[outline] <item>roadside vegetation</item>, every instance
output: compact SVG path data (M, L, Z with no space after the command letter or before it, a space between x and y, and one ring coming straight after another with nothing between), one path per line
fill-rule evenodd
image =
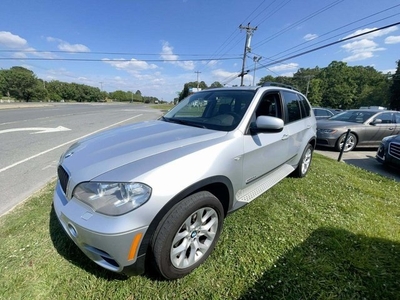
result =
M270 75L261 78L257 85L261 85L266 82L277 82L292 86L307 96L312 106L320 106L341 109L358 108L362 106L381 106L400 111L400 60L398 60L394 75L390 73L384 74L370 66L349 66L344 62L332 61L327 67L301 68L291 76L279 76L275 77ZM182 91L177 93L177 98L161 100L153 96L142 95L140 89L135 92L119 90L107 92L98 87L94 87L82 84L62 82L57 80L47 81L37 78L32 71L22 67L13 67L9 69L0 70L0 99L14 99L18 101L50 101L103 102L108 101L150 103L177 103L198 88L202 89L222 87L230 82L221 83L216 81L208 85L203 81L184 82Z
M100 268L83 255L64 233L58 222L51 205L54 183L49 184L45 189L0 219L0 299L400 299L400 202L398 198L400 187L397 182L344 163L315 154L309 175L303 179L287 178L244 208L227 217L221 237L214 252L204 264L186 277L175 281L162 281L146 276L125 277Z

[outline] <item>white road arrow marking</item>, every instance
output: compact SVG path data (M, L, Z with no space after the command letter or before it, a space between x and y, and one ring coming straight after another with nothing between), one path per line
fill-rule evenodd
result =
M53 128L38 127L22 128L14 128L10 129L0 130L0 134L5 133L23 131L37 131L30 134L48 133L64 131L68 131L72 129L70 129L62 126L57 126L59 127Z

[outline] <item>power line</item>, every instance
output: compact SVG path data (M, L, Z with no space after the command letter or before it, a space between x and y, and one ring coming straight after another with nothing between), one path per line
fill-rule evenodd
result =
M317 45L334 38L356 30L362 27L364 27L393 17L400 14L400 13L396 13L387 17L374 21L371 22L346 31L330 37L320 41L301 48L295 51L290 52L289 54L295 53L298 51L309 48L313 46ZM323 34L318 37L319 38L334 32L338 30L349 26L362 20L364 20L368 18L388 10L388 9L385 10L377 13L358 20L350 23L346 25L340 27ZM315 40L314 38L313 40L304 42L300 44L283 51L281 51L277 54L270 57L268 58L272 60L272 58L278 56L282 56L282 54L296 48ZM393 7L400 6L400 5L397 5Z
M361 36L365 35L381 30L396 26L400 24L400 22L396 22L389 25L388 25L374 29L355 35L346 38L333 42L329 43L319 47L311 49L307 51L294 55L278 60L277 60L265 65L260 63L261 67L256 67L255 70L258 70L262 68L267 68L274 65L281 63L287 60L307 54L327 47L353 39L357 38ZM227 84L231 81L235 79L237 77L235 77L226 82L225 84Z
M381 30L398 25L400 24L400 22L399 22L378 28L359 34L333 42L324 45L316 48L311 49L307 51L294 55L278 60L275 61L264 66L266 67L281 63L281 62L300 56L319 50L333 45L347 41L365 35Z
M91 62L130 62L133 60L131 59L100 59L78 58L39 58L35 57L37 58L0 58L0 60L4 60L33 61L70 61ZM209 60L209 58L201 58L197 59L170 59L172 60L166 59L144 59L140 61L153 62L175 62L179 61L183 62L188 61L202 61ZM240 59L239 55L238 57L233 57L214 59L215 60L235 60Z
M327 10L330 9L340 3L344 1L345 0L338 0L314 12L306 17L303 18L289 26L281 30L270 37L266 39L255 44L254 47L255 48L259 47L281 35L291 29L305 22Z
M143 53L123 52L103 52L89 51L91 52L83 51L78 51L70 52L72 51L54 50L43 50L21 49L12 49L14 50L6 49L0 49L0 53L20 53L18 52L25 53L63 53L75 55L75 54L98 55L119 55L142 56L160 56L160 54L148 53ZM208 56L211 54L183 54L176 53L172 54L161 54L164 56Z

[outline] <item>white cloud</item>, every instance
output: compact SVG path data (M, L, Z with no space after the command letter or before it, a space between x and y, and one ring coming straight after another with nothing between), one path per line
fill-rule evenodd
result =
M375 31L371 33L358 37L356 38L359 39L365 39L363 38L373 39L377 37L383 36L395 31L399 29L397 26L393 26L395 27L391 27L381 30ZM364 28L366 29L362 29L358 30L351 34L343 38L348 38L367 32L378 28Z
M384 50L384 48L378 48L378 44L371 40L367 39L361 39L363 40L359 40L349 43L345 44L341 47L347 51L354 52L363 52L367 51L370 52Z
M272 67L268 69L274 72L280 72L285 71L298 69L299 67L300 66L296 63L291 63L287 64L283 64L273 67Z
M361 53L357 53L353 55L347 57L343 59L343 61L348 62L364 60L370 58L372 58L374 56L372 52L365 52Z
M395 74L396 70L397 69L388 69L386 70L381 70L379 71L383 74L389 74L387 73Z
M363 60L374 57L374 52L378 51L382 51L386 49L378 46L378 44L373 41L369 39L362 39L349 43L348 43L342 46L340 46L352 55L349 56L344 58L343 61L349 62L354 61L358 61Z
M218 64L218 60L211 60L209 61L202 61L202 64L207 65L209 67L213 67L217 65Z
M17 49L22 49L26 48L28 44L26 40L17 35L15 35L10 32L4 31L0 31L0 45L2 45L8 48Z
M400 36L390 36L386 38L384 42L386 43L384 44L395 44L400 43Z
M165 41L164 41L162 46L162 50L160 54L161 57L165 62L177 65L182 68L186 70L194 70L195 66L194 62L189 60L187 61L179 61L179 56L175 54L173 54L173 47L169 45L169 43Z
M140 71L154 69L159 68L154 64L150 64L145 61L142 61L134 59L129 60L129 61L122 59L115 60L115 59L111 60L106 58L101 60L119 70L124 70L131 73L136 73Z
M307 41L313 40L314 39L318 37L318 35L316 34L308 34L304 36L303 39Z
M59 50L73 53L76 52L90 52L90 49L86 46L82 44L71 44L63 40L56 38L51 37L47 37L47 41L51 42L55 42L58 43L58 46L57 46Z
M80 44L70 44L66 42L65 42L58 44L58 48L63 51L72 52L90 52L90 50L87 46Z

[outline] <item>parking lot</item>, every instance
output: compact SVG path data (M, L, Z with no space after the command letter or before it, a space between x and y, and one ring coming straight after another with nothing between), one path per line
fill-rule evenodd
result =
M400 174L399 170L393 169L388 169L383 167L375 158L377 148L368 148L360 149L356 149L352 151L344 153L343 154L339 163L345 163L353 165L369 171L395 180L396 181L400 182ZM330 158L338 162L338 160L340 153L328 148L317 147L315 152L321 154Z

